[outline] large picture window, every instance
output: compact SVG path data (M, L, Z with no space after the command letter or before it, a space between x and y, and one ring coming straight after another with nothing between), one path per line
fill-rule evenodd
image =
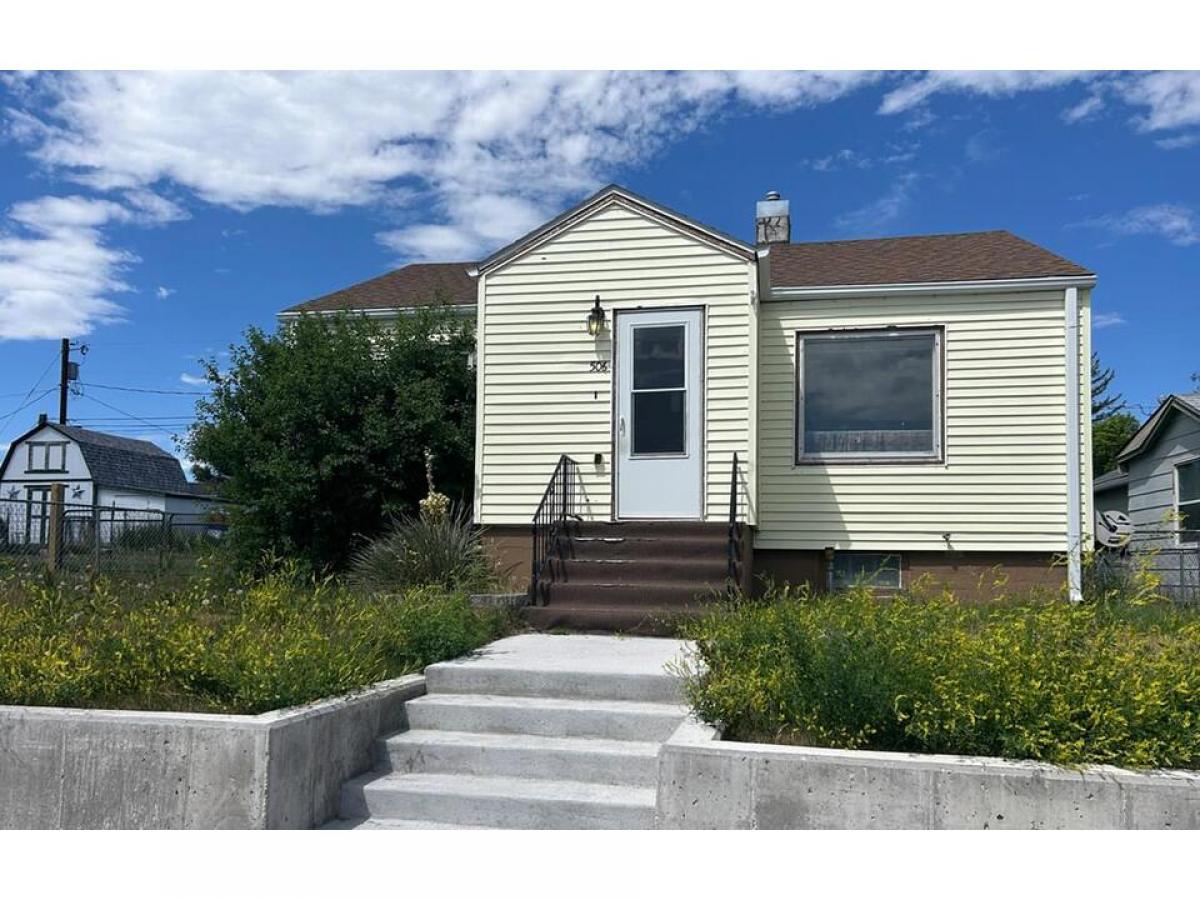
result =
M843 461L851 462L937 460L941 458L941 329L885 329L797 334L796 462Z

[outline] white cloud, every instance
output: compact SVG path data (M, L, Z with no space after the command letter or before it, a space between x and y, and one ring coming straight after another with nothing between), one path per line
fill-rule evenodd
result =
M1061 117L1066 124L1074 124L1093 117L1104 108L1105 104L1103 97L1098 94L1092 94L1076 104L1063 111Z
M1160 149L1171 150L1186 149L1195 146L1200 145L1200 133L1190 133L1167 138L1160 139L1154 142Z
M208 383L206 379L200 376L196 376L186 372L180 374L180 381L185 384L191 386L206 386Z
M106 224L133 220L135 213L113 201L75 196L62 197L48 196L14 205L0 224L0 339L41 339L88 334L96 324L120 320L123 310L109 297L129 289L120 273L136 259L133 255L105 244L99 229Z
M1085 221L1082 225L1102 228L1118 235L1153 235L1161 237L1178 246L1188 246L1200 243L1200 225L1195 214L1190 208L1176 204L1156 204L1137 207L1121 214L1110 214Z
M1102 329L1116 326L1126 324L1126 321L1119 312L1113 312L1109 313L1097 313L1092 318L1092 327L1095 329Z
M1132 77L1121 82L1117 90L1125 101L1144 110L1136 122L1143 131L1153 131L1186 127L1200 123L1200 71L1169 71L1148 73Z
M176 293L175 289L159 285L155 291L155 295L160 299L165 299Z
M843 148L826 155L802 160L801 164L820 172L827 172L848 169L868 169L882 165L892 165L909 162L915 157L918 143L903 145L891 145L879 154L864 153L850 148Z
M861 234L877 234L894 222L907 210L911 202L913 191L921 176L914 172L907 172L898 177L885 193L867 205L841 215L835 221L835 226L841 230Z
M351 73L127 72L41 75L17 97L25 106L9 110L9 127L43 166L99 191L156 192L171 184L207 202L243 211L264 206L296 207L317 212L374 204L391 211L398 226L383 231L378 239L400 255L472 257L505 243L532 224L732 108L783 109L827 103L883 76L877 73L833 72L570 72L566 73L422 72ZM160 204L160 218L172 216L170 207Z
M967 93L990 97L1012 96L1022 92L1061 86L1090 76L1086 73L1059 71L951 71L931 71L914 77L885 95L879 109L882 114L894 114L908 111L918 107L936 93Z

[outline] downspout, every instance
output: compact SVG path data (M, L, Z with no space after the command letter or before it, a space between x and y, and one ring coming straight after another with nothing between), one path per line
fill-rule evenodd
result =
M1073 604L1083 602L1081 553L1082 549L1081 474L1080 345L1078 288L1069 286L1065 290L1066 324L1066 371L1067 391L1066 412L1068 516L1067 529L1068 597Z

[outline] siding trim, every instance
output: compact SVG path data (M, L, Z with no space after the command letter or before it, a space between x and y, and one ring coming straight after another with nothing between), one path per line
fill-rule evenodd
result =
M867 284L802 287L775 286L771 288L771 295L780 299L825 299L837 297L860 296L867 297L876 296L916 294L962 294L1008 292L1026 290L1045 290L1071 287L1090 288L1097 282L1095 276L1054 277L946 282L921 282L873 285Z
M485 370L485 357L486 343L484 339L485 315L485 286L486 276L480 275L477 280L477 302L475 307L476 321L475 350L476 372L476 412L474 473L473 520L478 524L482 513L482 497L484 457L483 453L485 426L485 391L486 387Z

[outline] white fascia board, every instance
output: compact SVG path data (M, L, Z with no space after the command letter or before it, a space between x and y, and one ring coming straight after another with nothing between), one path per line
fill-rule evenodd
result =
M401 307L377 309L342 309L296 312L298 311L286 311L277 313L277 319L283 321L297 319L304 315L334 316L341 314L355 314L370 318L393 318L399 315L411 314L423 309L436 308L429 306L419 307ZM447 307L456 314L466 317L474 317L476 313L476 304L455 304Z
M889 295L993 293L1026 290L1062 290L1069 287L1078 288L1090 288L1096 284L1096 276L1061 276L1053 277L967 281L864 285L841 285L802 287L774 286L770 291L769 300L805 299Z

